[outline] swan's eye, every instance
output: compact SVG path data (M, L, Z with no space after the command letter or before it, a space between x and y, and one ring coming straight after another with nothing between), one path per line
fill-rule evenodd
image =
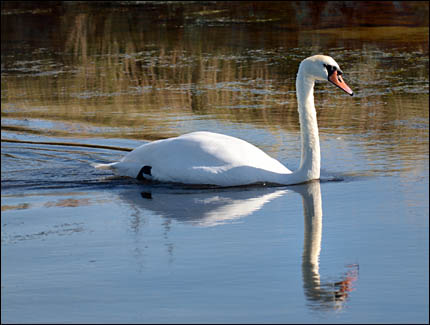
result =
M331 65L325 64L324 63L324 67L327 69L328 75L329 76L331 76L337 69L336 67Z

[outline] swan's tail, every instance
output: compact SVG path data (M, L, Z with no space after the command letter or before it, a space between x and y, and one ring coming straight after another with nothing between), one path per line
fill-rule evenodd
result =
M93 163L92 166L97 169L105 169L114 170L115 168L115 164L116 166L117 162L113 162L113 163L104 164L98 163Z
M111 170L112 170L114 174L121 176L126 176L134 178L138 175L140 169L139 166L134 163L119 161L117 162L109 163L105 164L97 163L93 163L92 166L98 169Z

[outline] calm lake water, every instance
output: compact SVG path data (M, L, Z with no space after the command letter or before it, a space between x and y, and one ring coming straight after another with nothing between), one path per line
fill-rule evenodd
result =
M1 153L1 319L9 323L429 323L429 54L428 2L335 2L127 3L72 3L2 2L1 79L2 148ZM300 143L295 78L300 60L317 53L329 54L341 65L345 80L356 94L351 98L328 83L317 84L315 96L321 140L322 180L296 186L201 189L162 184L150 185L112 175L109 171L93 169L92 164L119 160L128 150L148 141L205 129L235 136L251 142L294 170L300 162Z

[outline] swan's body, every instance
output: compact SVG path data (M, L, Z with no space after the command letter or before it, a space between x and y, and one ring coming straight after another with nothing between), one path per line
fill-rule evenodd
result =
M268 183L286 185L302 183L320 177L320 151L317 121L313 95L313 89L316 80L328 80L352 95L352 92L340 77L341 71L336 62L329 56L316 55L303 60L300 66L296 81L296 88L301 129L301 141L302 147L300 168L293 172L255 146L243 140L229 136L210 132L195 132L172 138L160 140L145 144L133 150L118 162L110 164L97 165L98 168L111 168L119 175L164 182L174 182L188 184L201 184L224 186L236 186L257 183Z

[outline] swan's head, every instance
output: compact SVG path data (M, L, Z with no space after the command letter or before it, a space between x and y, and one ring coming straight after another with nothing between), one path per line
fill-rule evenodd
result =
M309 78L316 80L321 80L328 81L340 88L350 95L353 96L353 91L349 87L344 81L341 75L343 73L339 66L334 59L329 56L321 55L316 55L309 57L302 61L299 68L299 73L303 73Z

